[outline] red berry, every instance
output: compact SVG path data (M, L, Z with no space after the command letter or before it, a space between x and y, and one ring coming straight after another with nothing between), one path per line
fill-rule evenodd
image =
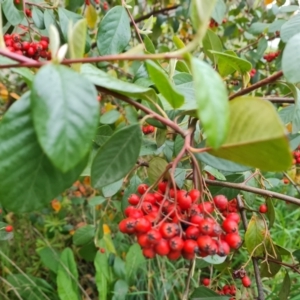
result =
M48 49L48 42L44 40L41 40L39 43L45 51L46 50Z
M46 41L49 45L49 38L45 36L41 36L40 40L42 41Z
M101 248L99 249L100 253L105 253L105 249L103 248Z
M30 45L30 43L26 41L22 42L22 50L27 51L29 49Z
M136 208L132 206L130 206L125 209L125 214L127 217L131 217L132 218L137 219L144 216L143 212L139 209Z
M202 219L199 223L199 228L201 233L205 235L209 235L213 233L213 224L207 217L206 219Z
M222 211L226 209L227 209L228 203L228 199L223 195L218 195L213 198L213 199L216 206L220 211Z
M161 256L166 256L164 255L170 254L168 253L172 250L171 249L167 240L163 239L161 239L156 245L155 243L154 249L157 254Z
M161 191L162 194L164 194L166 190L168 183L166 181L162 181L158 183L158 190Z
M146 191L148 189L148 185L146 184L140 184L137 189L137 190L139 193L139 194L143 195Z
M140 197L136 194L131 194L128 199L129 204L133 205L137 205L139 203L140 199Z
M188 194L192 200L192 202L196 202L200 197L200 195L201 195L199 190L195 189L192 189Z
M143 200L144 201L154 204L156 203L156 199L153 193L148 193L144 195Z
M261 204L259 208L260 213L266 213L268 210L268 208L266 204Z
M227 256L230 252L230 247L226 241L222 240L220 240L219 243L219 250L218 255L221 256Z
M145 257L148 258L153 258L155 257L156 253L153 248L143 248L142 252Z
M170 251L168 255L167 256L169 260L176 260L180 258L181 256L181 251Z
M207 235L202 235L204 236L200 236L197 240L197 243L199 247L200 250L206 253L209 253L210 251L210 249L212 245L213 241L211 237Z
M224 220L222 224L222 227L226 233L231 233L238 232L238 225L234 220L230 219L228 219L228 218Z
M199 248L197 242L194 240L185 240L183 248L183 251L186 253L193 254L198 252L199 250Z
M185 243L181 237L177 236L174 237L169 240L169 244L172 251L181 251L183 249L184 245L184 243Z
M192 215L190 221L192 223L196 225L200 225L202 220L204 219L203 215L202 214L198 214L196 215Z
M27 51L27 55L31 57L34 56L35 52L36 54L36 49L31 46L30 46Z
M204 202L200 204L199 203L199 208L202 213L207 213L211 214L214 210L214 209L213 205L209 202Z
M147 232L147 234L148 242L153 245L158 243L162 238L162 237L161 233L157 230L156 229L152 229Z
M234 221L238 224L239 224L239 223L241 219L240 220L240 216L239 214L234 212L231 212L227 214L226 217L228 219L230 219Z
M8 233L13 231L13 226L9 225L8 225L5 227L5 231L8 232Z
M246 276L242 278L242 283L244 287L250 287L251 285L251 281L249 277L247 276Z
M163 238L168 239L172 238L173 237L179 233L179 228L178 224L174 223L163 223L160 227L160 232Z
M137 218L135 225L135 231L138 233L146 233L150 230L152 226L151 227L151 223L147 218L143 217L138 219Z
M181 210L188 210L190 208L192 204L192 200L190 196L183 190L179 190L177 193L177 203Z
M241 246L242 242L241 238L238 233L230 233L225 236L225 240L231 248L236 249L237 249Z
M193 226L189 226L185 231L186 235L186 239L191 239L196 240L200 235L200 231L198 227Z
M209 286L210 284L210 279L208 278L204 278L202 281L203 285L205 286Z
M147 234L142 234L138 236L137 241L139 245L143 248L146 248L150 246L148 239Z
M126 233L131 234L135 232L135 229L136 219L132 218L129 217L129 218L122 220L119 224L119 229L122 233Z

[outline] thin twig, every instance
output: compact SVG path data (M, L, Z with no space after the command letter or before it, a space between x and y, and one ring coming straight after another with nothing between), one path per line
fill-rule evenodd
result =
M189 268L188 271L188 275L186 284L186 288L184 293L182 297L182 300L187 300L189 299L188 295L189 297L189 292L190 282L194 272L195 264L195 260L197 259L192 259L190 262Z
M257 258L252 257L253 267L254 267L254 271L256 282L258 293L258 300L263 300L265 299L262 282ZM243 224L245 231L247 230L248 224L247 218L243 202L240 195L238 195L237 198L237 202Z
M264 79L248 87L237 92L233 94L229 97L229 100L231 100L239 96L241 96L249 93L263 86L271 83L283 76L283 72L281 71L279 71L271 76Z
M209 185L214 186L219 186L226 187L249 192L260 195L266 196L272 198L274 198L298 205L300 206L300 199L286 195L271 191L253 187L241 184L234 183L221 181L206 179L205 178L205 182Z
M289 173L283 172L284 176L288 177L287 178L295 188L297 191L299 195L300 193L300 188L299 187L295 182L288 174Z
M264 100L267 100L273 103L295 103L295 99L293 98L277 97L263 97Z

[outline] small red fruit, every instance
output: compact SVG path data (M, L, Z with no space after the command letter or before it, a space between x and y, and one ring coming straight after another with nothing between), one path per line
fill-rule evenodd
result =
M131 194L128 199L129 204L133 205L137 205L139 203L140 199L140 197L136 194Z
M176 260L180 258L181 256L181 251L170 251L168 255L167 256L169 260Z
M9 225L8 225L5 227L5 231L8 233L13 231L13 226Z
M208 278L204 278L202 281L203 285L205 286L209 286L210 284L210 279Z
M153 248L143 248L142 252L145 257L150 259L155 257L156 253Z
M251 286L251 281L249 277L247 276L246 276L242 278L242 282L243 286L247 288Z
M199 248L197 242L194 240L185 240L183 248L183 251L188 254L193 254L198 252L199 250Z
M170 244L171 251L180 251L182 250L184 246L184 242L182 238L178 236L176 236L172 238L169 241L169 246Z
M226 233L231 233L238 232L238 225L234 220L230 219L228 219L228 218L224 220L222 224L222 227Z
M157 230L156 229L152 229L147 232L147 234L148 242L153 245L159 243L162 238L162 237L161 233Z
M192 189L188 194L192 200L192 202L195 202L199 199L201 194L200 195L200 191L196 189Z
M225 236L225 240L231 248L236 249L237 249L241 246L242 242L241 238L238 233L230 233Z
M137 218L135 225L135 231L138 233L146 233L150 230L152 226L151 227L151 223L147 218L143 217L138 219Z
M261 204L259 208L260 213L264 213L263 214L267 212L268 210L268 208L266 204Z
M200 231L198 227L194 226L189 226L185 231L186 235L186 239L191 239L196 240L200 235Z
M179 228L178 224L174 223L163 223L160 228L160 233L161 233L163 238L168 239L172 238L173 237L179 233Z
M150 244L148 240L147 234L142 234L138 236L137 241L139 245L143 248L147 248L151 245Z
M216 206L220 211L222 211L226 209L228 205L228 199L223 195L218 195L213 198L213 199Z
M200 250L204 252L209 253L210 251L210 249L213 243L213 241L211 237L207 235L202 235L204 236L200 236L197 240L197 243L199 247Z
M190 196L184 190L181 190L177 191L177 203L181 210L187 210L191 207L192 203L192 200Z
M168 255L171 250L171 249L167 240L163 239L161 239L154 247L155 252L159 255L162 256Z
M227 214L226 217L228 219L230 219L234 221L235 221L238 225L241 219L239 214L234 212L231 212Z
M148 185L146 184L140 184L137 189L137 190L141 196L142 195L146 192L147 188L148 190Z
M119 230L123 233L125 233L130 234L135 232L135 229L136 219L130 217L123 220L119 223Z

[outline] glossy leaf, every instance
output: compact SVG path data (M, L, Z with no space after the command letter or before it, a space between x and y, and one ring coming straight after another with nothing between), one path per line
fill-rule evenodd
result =
M147 69L151 79L154 83L159 91L166 100L170 103L173 108L179 108L184 102L184 98L182 94L178 93L176 89L171 82L164 71L154 62L152 61L147 61L146 63Z
M212 50L220 52L223 50L223 46L221 41L219 37L215 32L210 29L208 29L204 38L202 42L203 46L203 51L213 62L215 64L217 63L218 59L211 51Z
M295 35L299 33L300 33L300 16L299 14L295 14L293 17L284 24L282 25L280 33L280 37L282 40L282 41L286 43L291 38Z
M232 73L232 72L237 71L242 74L249 72L252 68L252 67L251 63L244 59L237 57L237 56L226 53L214 51L213 50L209 52L215 55L214 56L218 58L218 66L220 74L220 75L224 77Z
M33 85L33 90L31 98L33 119L38 138L41 145L47 155L56 167L65 172L72 169L76 165L86 156L91 147L92 140L96 131L97 124L99 116L99 105L96 98L96 91L93 85L83 77L75 72L64 66L54 65L49 64L41 69L35 77Z
M100 24L97 35L97 47L99 51L100 55L118 54L123 51L128 44L131 37L130 20L127 13L125 8L121 6L115 6L107 13L101 21Z
M126 256L125 263L126 274L127 282L133 282L139 268L143 266L146 262L146 260L142 253L142 251L139 245L137 244L133 244L129 249Z
M148 174L148 178L151 184L155 183L156 181L162 174L166 169L167 165L168 165L167 161L160 157L155 157L151 159L149 163ZM168 174L166 174L165 177L166 179Z
M44 29L45 27L44 21L44 17L43 13L40 9L35 6L32 6L31 10L32 12L32 19L34 23L35 26L40 29Z
M288 41L283 52L282 61L282 67L283 73L286 78L288 82L295 83L296 83L300 82L300 71L298 67L297 68L300 57L300 54L298 50L300 46L300 33L297 33Z
M266 225L262 218L253 215L248 225L245 235L245 244L248 251L250 255L258 256L262 256L265 250L265 248L263 244L267 242L267 240L269 237L266 233Z
M5 16L11 25L16 26L20 24L24 18L25 17L23 11L18 10L15 6L14 3L14 1L10 0L5 0L3 1L2 2L2 9Z
M95 188L101 188L122 178L127 174L137 161L142 143L142 137L139 125L131 125L121 129L113 134L107 141L98 151L94 159L91 170L92 184Z
M78 177L84 168L86 163L86 158L82 161L72 170L64 174L53 166L41 148L38 142L31 118L30 97L27 92L22 98L12 105L9 110L5 115L0 126L0 184L1 204L7 209L11 211L18 212L33 211L48 205L51 200L70 186Z
M57 273L57 289L60 300L75 300L80 299L78 289L78 273L77 269L76 264L72 250L69 248L65 248L62 253L60 257L60 262Z
M73 236L73 241L74 245L79 246L81 246L88 243L91 239L92 240L95 234L95 230L94 226L90 225L86 225L81 227L76 230Z
M84 64L81 68L81 71L84 76L95 85L100 86L119 93L126 96L136 99L152 100L156 102L157 97L155 92L153 89L144 87L134 84L120 80L100 70L93 66L88 64Z
M270 171L280 171L288 169L291 165L292 159L288 141L286 137L286 131L277 114L273 106L269 102L253 97L241 97L230 101L230 126L228 135L224 143L220 149L207 151L212 155L246 165ZM271 159L281 157L281 159Z
M229 116L229 106L226 89L222 80L217 72L210 66L206 63L193 57L190 62L192 69L197 106L197 114L201 122L201 126L203 126L207 138L208 144L214 148L218 148L225 141L228 130Z

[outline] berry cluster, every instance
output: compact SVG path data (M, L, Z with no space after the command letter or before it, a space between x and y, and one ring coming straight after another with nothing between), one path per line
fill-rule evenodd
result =
M294 159L293 160L293 164L300 164L300 147L299 145L295 151L293 151L293 155Z
M154 130L154 126L150 125L143 125L142 127L142 131L145 135L153 133L155 129Z
M223 295L235 296L236 294L236 287L233 285L224 285L222 289L218 291L218 294ZM236 299L232 297L228 300L233 300Z
M249 73L251 78L254 77L256 73L256 69L251 69L250 73Z
M247 288L251 286L251 280L247 275L246 271L244 269L240 269L233 272L233 277L236 279L241 279L243 286Z
M275 52L271 52L264 55L263 58L268 62L270 62L277 58L280 54L280 51L279 50Z
M136 235L137 241L142 248L144 256L148 258L153 258L156 254L162 256L166 256L171 260L176 260L182 256L186 259L192 259L197 255L203 257L216 254L220 256L224 256L228 255L231 249L238 249L243 241L238 232L238 225L240 221L240 217L237 211L236 200L228 201L224 195L215 196L212 203L208 201L200 203L197 203L200 198L200 191L195 189L188 192L186 190L170 188L165 181L159 183L156 191L149 191L148 185L144 184L139 185L136 194L131 194L128 199L130 205L125 210L125 214L127 218L122 220L119 224L120 231L124 233ZM222 219L219 223L215 216L220 215Z
M22 55L38 60L39 58L43 58L49 60L51 59L51 55L48 49L49 40L48 37L46 37L42 36L39 42L34 42L22 41L22 37L18 34L7 34L5 35L4 36L5 44L7 48L10 52L14 52L18 54Z
M219 26L219 25L214 19L210 19L209 28L213 29L214 28Z

